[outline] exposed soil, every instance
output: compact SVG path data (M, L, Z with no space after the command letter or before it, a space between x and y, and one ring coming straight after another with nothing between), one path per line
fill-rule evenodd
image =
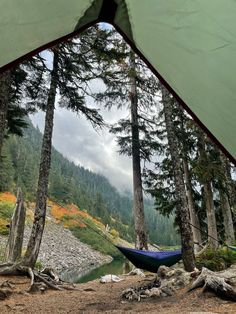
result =
M124 277L123 281L116 283L110 283L102 284L97 280L82 284L75 285L80 290L70 291L55 291L49 290L43 293L29 294L23 292L28 288L29 280L27 277L10 277L0 276L0 285L3 281L7 280L14 285L14 293L7 299L0 302L0 314L11 313L23 313L44 314L48 313L52 314L69 313L142 313L146 312L151 313L173 313L180 314L188 313L195 314L206 313L210 314L217 313L236 313L236 303L229 301L220 299L211 293L202 293L200 289L188 293L186 288L179 290L173 297L160 297L144 299L139 302L130 302L121 300L121 294L123 290L130 287L139 285L145 280L149 280L154 278L148 278L144 279L137 276Z

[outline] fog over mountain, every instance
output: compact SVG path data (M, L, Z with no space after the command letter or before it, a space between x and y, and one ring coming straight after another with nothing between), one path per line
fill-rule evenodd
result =
M82 166L107 177L112 184L120 190L132 190L132 183L131 160L129 157L119 155L118 148L114 135L109 133L109 129L105 128L101 130L94 130L88 121L72 112L58 107L55 112L53 139L53 143L54 147L70 160ZM101 108L100 111L107 123L113 123L117 121L121 118L127 116L128 112L125 110L118 110L114 109L110 111L105 110ZM43 131L44 123L44 113L40 112L30 117L34 125L39 127L40 130Z

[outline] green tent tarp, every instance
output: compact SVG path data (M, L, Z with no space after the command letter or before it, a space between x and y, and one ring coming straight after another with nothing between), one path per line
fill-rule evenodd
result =
M200 121L211 134L228 152L235 160L236 156L236 94L235 90L236 70L236 1L228 0L105 0L0 0L0 67L2 71L13 62L33 52L53 44L60 39L68 37L78 32L82 29L99 21L107 21L114 25L139 52L142 57L149 63L154 71L185 104L194 117Z

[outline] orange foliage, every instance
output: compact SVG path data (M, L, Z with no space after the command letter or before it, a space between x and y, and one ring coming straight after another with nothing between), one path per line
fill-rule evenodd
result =
M56 204L54 202L50 201L47 203L49 204L47 205L51 207L51 212L52 216L58 220L61 220L63 217L64 216L68 214L68 210L66 208Z
M16 203L16 196L13 194L9 192L3 192L5 193L0 193L0 201L5 201L13 203Z
M66 227L70 227L77 226L83 228L87 226L83 223L83 222L79 220L80 212L81 212L76 205L73 204L69 205L66 207L61 206L51 201L49 201L48 204L51 208L51 213L53 217L57 219L58 223L59 222L64 219L63 218L67 217L67 219L64 223L64 224ZM78 220L75 218L78 217Z
M64 222L64 226L67 227L72 227L76 226L78 227L85 228L86 226L86 220L90 220L100 228L105 228L105 226L98 220L94 218L84 210L81 210L74 204L67 205L66 207L61 206L49 200L48 205L49 207L50 205L52 216L56 219L58 223L63 220L64 217L68 218ZM85 220L85 223L82 221Z

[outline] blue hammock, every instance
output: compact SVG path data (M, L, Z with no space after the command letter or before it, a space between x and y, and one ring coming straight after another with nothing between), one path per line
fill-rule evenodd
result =
M236 251L236 247L227 245L227 247L234 251Z
M169 251L163 251L159 252L147 251L132 249L120 246L116 246L125 257L137 267L148 271L156 273L159 267L159 266L163 265L167 266L171 266L178 262L182 259L182 254L181 250Z

